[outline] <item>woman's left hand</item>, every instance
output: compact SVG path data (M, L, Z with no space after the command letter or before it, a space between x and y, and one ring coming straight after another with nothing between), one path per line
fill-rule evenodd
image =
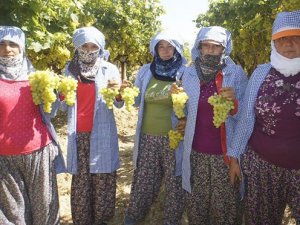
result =
M230 100L234 101L235 99L235 92L234 88L230 87L223 87L222 89L221 87L220 94L221 96L228 99L229 100Z

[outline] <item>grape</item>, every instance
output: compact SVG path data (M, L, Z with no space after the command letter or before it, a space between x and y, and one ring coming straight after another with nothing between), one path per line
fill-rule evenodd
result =
M208 98L208 103L212 105L213 107L213 123L216 128L218 128L222 125L221 124L225 122L231 109L234 109L234 102L217 94L214 94Z
M175 114L179 119L185 117L185 113L184 112L185 105L189 97L188 96L184 91L181 91L177 93L172 93L171 96L173 104L173 107Z
M139 92L140 92L138 87L134 86L132 87L127 87L121 91L121 95L123 100L124 100L127 111L131 112L133 108L133 106L135 102L135 98L138 96Z
M183 138L183 137L181 133L176 130L171 130L168 132L169 140L169 145L170 149L171 149L175 150L179 144L181 140L182 142Z
M59 82L59 78L55 73L48 71L38 71L31 73L29 76L29 83L32 94L34 105L38 105L43 103L43 110L48 113L50 113L52 108L52 103L56 101L56 95L54 91L57 89Z
M74 105L76 97L77 81L78 80L76 80L70 76L66 77L64 77L60 79L60 82L58 86L58 90L64 97L64 101L65 101L67 105L71 106Z
M113 103L115 98L119 93L118 89L108 88L104 88L100 90L100 93L103 97L105 101L108 108L111 109L113 108Z

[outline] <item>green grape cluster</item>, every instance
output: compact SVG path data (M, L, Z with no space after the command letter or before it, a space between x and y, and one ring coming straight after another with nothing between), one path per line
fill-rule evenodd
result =
M180 91L180 92L171 94L171 98L173 103L173 107L175 114L179 119L185 117L185 115L184 111L185 105L189 97L188 96L184 91Z
M56 96L55 92L54 92L57 88L59 84L59 78L56 74L49 71L38 71L31 73L29 76L29 82L32 94L34 105L38 105L43 103L43 108L45 112L50 113L52 109L52 103L56 101Z
M213 122L215 127L218 128L220 127L223 122L225 122L231 109L234 109L234 102L217 94L214 94L208 98L208 103L212 105L213 107Z
M175 150L178 146L181 140L182 142L183 138L183 137L181 133L176 130L170 130L168 133L169 139L169 143L170 149Z
M135 86L131 87L127 87L121 91L121 95L123 100L124 100L127 111L131 112L132 111L135 100L135 99L139 94L139 88Z
M77 84L77 80L76 80L70 76L68 76L60 79L60 82L58 86L58 90L64 97L64 101L65 101L67 105L71 106L75 104L76 94Z
M100 93L103 97L105 101L108 108L111 109L113 108L113 103L115 98L119 93L120 92L116 89L110 88L104 88L100 90Z

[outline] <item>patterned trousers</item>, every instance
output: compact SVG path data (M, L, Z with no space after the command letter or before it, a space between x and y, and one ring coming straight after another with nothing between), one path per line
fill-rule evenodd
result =
M30 154L14 156L0 156L0 224L7 225L55 225L59 224L59 210L58 195L56 175L54 168L54 159L58 153L57 146L51 143L43 148Z
M90 133L81 132L77 134L78 173L72 176L71 191L71 207L73 223L75 225L98 225L105 221L109 220L113 217L115 212L116 192L116 172L111 173L93 174L89 173L89 162L90 140Z
M137 166L134 172L133 180L131 189L130 200L126 213L126 216L136 221L143 219L157 196L159 192L163 177L165 177L165 194L164 217L164 225L178 225L180 223L184 209L184 191L182 188L182 181L180 176L175 176L175 155L173 150L170 150L168 137L147 135L143 134L141 138Z
M192 169L191 178L192 192L187 194L187 211L189 223L191 225L234 225L241 224L242 212L242 205L240 199L239 190L238 186L232 186L229 177L229 168L225 163L222 155L212 155L200 153L193 151L191 153L191 165Z
M247 151L242 157L241 165L246 181L245 212L246 224L253 225L280 225L282 222L284 211L287 204L291 207L293 216L296 220L297 225L300 225L300 170L288 170L284 168L278 167L260 158L250 146Z

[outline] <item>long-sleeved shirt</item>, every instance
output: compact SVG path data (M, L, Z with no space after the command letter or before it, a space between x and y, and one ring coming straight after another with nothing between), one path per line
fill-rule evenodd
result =
M182 167L182 176L183 188L191 193L191 184L190 180L191 176L191 172L190 155L192 150L192 146L195 130L198 106L200 91L200 82L194 64L187 69L183 76L183 87L188 95L189 99L187 103L187 122L185 131L184 142L183 164ZM247 78L245 73L241 67L235 64L230 62L224 67L222 71L223 77L222 87L233 87L235 90L236 99L239 101L238 108L238 113L233 115L229 115L225 122L226 138L226 144L228 149L232 140L234 130L236 125L240 107L241 107L243 95L247 85Z
M106 61L102 60L101 65L95 78L95 96L96 94L93 123L93 126L90 138L90 159L89 163L90 173L110 173L116 170L120 167L119 152L117 129L112 108L108 109L102 95L98 92L103 88L107 88L108 80L114 80L121 84L121 80L119 72L116 66ZM67 167L67 171L72 174L77 174L77 145L76 140L77 102L72 106L68 107L68 134ZM117 107L121 107L123 103L114 102ZM66 68L66 75L73 76Z

